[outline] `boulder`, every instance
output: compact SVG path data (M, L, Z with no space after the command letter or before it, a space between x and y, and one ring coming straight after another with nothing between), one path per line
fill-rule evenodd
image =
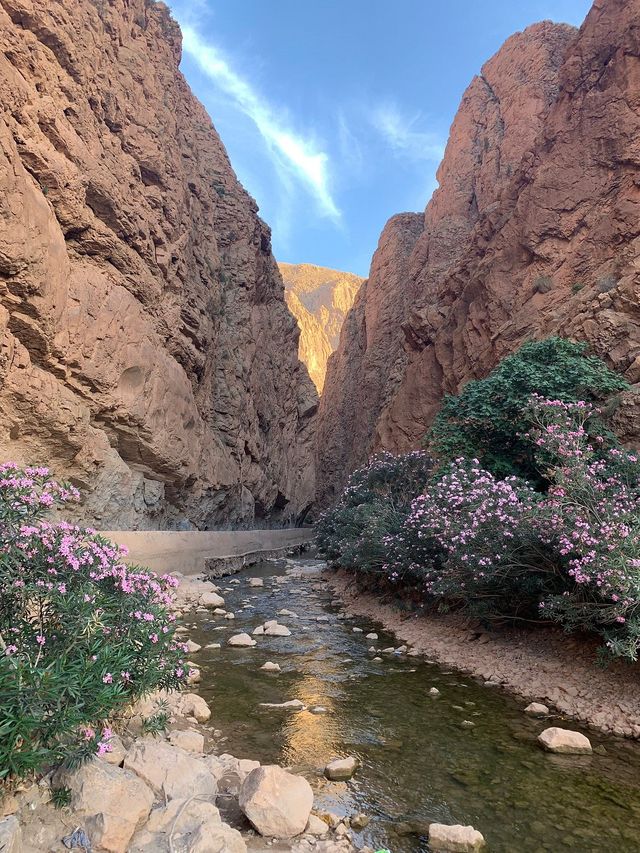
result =
M524 710L524 712L530 715L535 716L542 716L550 714L549 708L545 705L537 702L531 702Z
M239 799L240 808L254 827L261 835L279 838L290 838L304 832L308 822L313 802L313 791L306 779L292 774L275 765L256 768L246 778L240 790Z
M0 850L3 853L22 853L23 848L21 827L16 817L12 815L0 820Z
M205 592L200 596L199 602L206 607L211 608L221 608L224 606L225 602L224 598L215 592Z
M239 832L223 823L218 810L213 803L194 799L187 798L172 800L162 808L153 811L148 822L142 831L136 835L128 853L170 853L170 851L189 851L189 853L246 853L246 846Z
M162 795L167 801L176 798L199 797L205 800L214 800L217 792L216 780L204 762L185 750L171 744L150 739L143 739L136 742L125 758L124 767L137 775L157 793Z
M235 647L252 647L256 645L256 641L252 639L250 635L244 632L233 636L228 640L228 645Z
M279 664L272 662L268 661L259 668L262 670L268 672L281 672L281 668Z
M259 762L246 759L238 759L228 754L210 755L205 757L205 763L217 781L218 795L230 795L237 797L241 787L248 774L260 766Z
M81 818L85 830L96 849L110 853L125 853L129 848L129 843L135 831L141 827L148 818L154 799L153 790L133 772L106 763L97 759L91 759L75 771L65 770L58 771L55 776L55 787L68 787L71 792L71 807L77 819Z
M188 752L202 754L204 750L205 740L203 735L199 732L192 729L183 730L177 729L170 732L169 738L170 743Z
M431 849L440 853L440 851L454 853L474 853L483 849L486 843L481 833L470 826L456 825L447 825L434 823L429 826L429 844Z
M538 741L545 750L556 753L569 754L592 754L592 747L588 738L579 732L567 729L556 727L551 727L544 730L538 737Z
M327 779L334 781L346 781L352 778L359 765L358 760L352 756L342 759L334 759L325 766L324 770L324 774Z
M211 718L211 711L203 698L196 694L192 693L185 693L180 698L177 708L178 713L187 717L193 717L196 721L201 723L206 722Z
M272 625L265 629L264 634L267 636L278 636L276 637L290 636L291 632L285 625L276 624Z

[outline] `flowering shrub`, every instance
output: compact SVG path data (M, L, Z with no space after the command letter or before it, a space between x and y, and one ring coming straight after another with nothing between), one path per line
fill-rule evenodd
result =
M615 394L628 388L626 381L610 369L599 358L585 354L586 345L559 338L550 338L545 340L525 343L518 351L507 357L484 379L468 382L459 395L446 397L427 437L428 446L435 456L447 463L459 457L480 459L481 466L499 477L516 475L535 482L539 480L539 470L533 447L526 435L531 426L529 399L532 394L538 394L545 398L571 402L582 400L593 403L611 398ZM589 429L605 434L605 425L593 417Z
M413 497L425 488L431 473L431 460L425 452L417 451L404 455L395 455L385 452L373 457L368 464L353 472L338 502L321 516L317 524L318 544L330 561L346 567L369 571L382 571L387 557L387 537L400 531L410 507Z
M557 621L568 630L583 629L603 635L607 652L636 661L640 647L640 457L619 447L608 434L592 427L601 413L589 402L548 399L535 394L530 397L523 418L530 428L518 437L538 469L535 484L511 475L501 479L474 460L459 458L435 475L408 506L406 496L391 524L382 524L394 503L386 494L394 489L386 484L378 505L369 497L366 471L357 472L337 507L326 514L320 542L334 563L364 571L378 570L394 585L420 589L424 602L465 609L491 620L498 618ZM397 458L387 470L403 467ZM373 518L378 525L370 542Z
M170 606L175 580L169 576L159 577L144 569L124 564L125 551L92 531L62 522L47 522L42 516L53 504L78 499L77 490L54 481L46 468L19 468L13 463L0 465L0 690L2 701L0 724L0 778L19 775L65 759L75 759L109 750L110 728L103 722L119 707L156 688L177 688L185 677L182 657L185 648L176 641Z

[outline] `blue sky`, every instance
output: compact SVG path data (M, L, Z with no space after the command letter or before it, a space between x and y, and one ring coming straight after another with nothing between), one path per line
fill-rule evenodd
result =
M482 65L512 33L545 18L580 25L591 4L589 0L345 0L170 0L169 5L184 31L182 70L196 95L207 107L241 182L257 200L262 216L272 228L274 253L280 261L313 263L366 275L382 227L391 214L424 208L436 185L435 174L461 94Z

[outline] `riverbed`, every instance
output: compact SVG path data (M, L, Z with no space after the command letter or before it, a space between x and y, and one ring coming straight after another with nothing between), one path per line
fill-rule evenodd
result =
M640 749L637 743L586 731L596 751L593 756L561 756L544 753L537 744L537 735L549 725L580 728L559 716L534 720L523 713L523 703L498 690L407 653L375 652L401 643L373 622L347 618L320 574L322 562L303 559L264 562L219 584L233 620L197 612L188 635L202 645L221 643L221 649L202 649L195 657L203 678L197 689L212 707L214 726L224 734L218 748L234 755L287 766L304 774L315 788L317 807L344 817L363 811L371 821L356 837L358 844L389 848L394 853L429 851L424 832L429 822L470 824L483 833L492 853L531 853L571 851L585 853L634 853L640 849ZM291 637L258 637L254 648L228 647L229 637L275 618L291 630ZM350 783L325 781L321 770L332 757L355 755L362 765ZM260 708L260 703L278 703L298 698L309 708L323 707L326 713ZM280 664L281 673L268 673L259 669L267 660ZM250 587L249 577L261 577L264 587ZM379 634L376 640L365 639L370 632ZM284 608L296 616L277 614Z

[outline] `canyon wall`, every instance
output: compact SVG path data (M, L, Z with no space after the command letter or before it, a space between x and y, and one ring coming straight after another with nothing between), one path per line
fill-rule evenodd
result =
M356 275L309 264L289 264L280 262L278 265L285 285L285 299L300 328L299 356L305 365L319 393L323 390L328 358L338 346L340 331L345 318L364 279Z
M281 277L271 251L269 230L257 215L257 206L237 180L218 135L180 73L181 36L165 5L149 0L0 0L0 456L46 465L81 488L86 496L77 516L102 528L196 527L285 521L303 514L314 497L313 434L317 395L297 354L299 331L285 304Z
M640 375L640 0L596 0L581 30L543 21L510 38L475 78L463 96L438 173L439 186L424 213L395 216L384 229L369 276L344 324L338 350L330 359L319 418L318 457L320 503L331 501L350 471L380 447L399 452L419 446L445 394L458 392L468 379L482 377L526 339L560 335L589 342L590 349L636 384ZM618 414L618 430L627 441L640 440L640 397L627 394Z

